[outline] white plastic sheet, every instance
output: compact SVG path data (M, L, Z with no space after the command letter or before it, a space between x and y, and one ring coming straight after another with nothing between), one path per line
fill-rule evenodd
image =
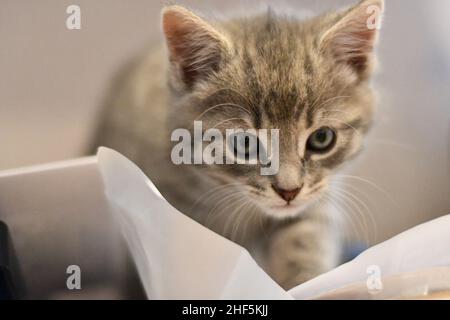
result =
M352 261L291 290L290 294L297 299L304 299L318 296L350 284L366 282L370 276L372 266L379 269L381 278L435 268L450 266L450 214L404 232L385 242L371 248L364 252ZM416 285L411 281L398 288L397 296L401 296L403 292L412 291L406 287ZM447 273L447 280L450 274ZM441 288L446 290L450 288Z
M123 268L124 254L120 234L116 226L119 222L137 267L148 298L157 299L171 298L190 299L306 299L320 297L387 298L419 293L413 286L422 285L424 294L429 289L450 290L450 216L445 216L416 227L368 250L352 261L287 292L282 289L259 267L246 250L198 224L171 206L142 172L130 161L113 150L102 148L96 158L79 159L28 168L0 172L0 219L9 226L27 284L33 297L48 297L49 292L65 289L65 268L71 264L83 265L83 275L121 287L124 275ZM385 286L382 293L374 296L367 295L366 282L370 276L367 272L370 265L379 268ZM393 277L397 280L384 281Z
M280 287L260 268L245 249L214 233L178 211L162 198L156 188L137 166L116 152L102 147L98 153L100 169L105 185L105 191L121 224L146 292L150 299L291 299L290 295Z
M353 283L365 282L368 277L368 267L375 265L381 272L382 277L434 267L450 266L450 216L446 216L414 228L368 250L352 261L293 289L287 292L278 286L256 263L245 249L216 234L187 217L170 205L159 193L156 188L140 169L124 157L113 150L102 148L98 152L100 170L104 181L106 194L121 224L147 294L149 298L214 299L306 299L318 296Z

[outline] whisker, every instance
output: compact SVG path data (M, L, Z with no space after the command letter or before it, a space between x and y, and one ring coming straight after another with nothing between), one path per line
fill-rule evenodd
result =
M361 204L357 198L358 201L354 200L354 198L352 198L347 194L343 193L346 191L342 190L338 190L336 189L334 190L342 199L342 201L346 201L350 204L355 208L355 212L360 220L361 220L361 230L367 238L366 237L367 244L370 244L372 239L371 238L372 233L371 230L372 230L369 226L366 219L367 217L361 210L361 209L358 204L362 205L362 206L366 211L368 216L369 209L365 204Z
M229 118L221 121L215 124L212 128L218 128L216 127L222 124L227 122L231 122L233 120L240 120L244 122L244 123L248 123L248 120L243 118L239 118L238 117L234 118Z
M224 209L219 206L226 201L231 200L235 198L240 199L238 198L244 197L241 191L235 191L234 193L227 195L216 202L216 203L209 211L205 219L205 224L209 225L209 220L211 217L216 220L221 216L216 212L215 212L217 208L219 208ZM225 206L226 209L230 207L226 206ZM218 212L221 213L221 211Z
M204 116L204 115L213 110L217 108L226 106L235 107L240 109L244 111L248 114L251 115L251 114L248 110L241 106L237 104L231 103L220 103L222 104L217 104L213 106L210 107L200 114L194 121L198 120Z
M212 193L216 193L212 196L217 195L217 192L227 189L233 190L237 188L238 186L243 185L240 183L230 183L226 184L220 185L214 187L203 194L193 203L188 212L191 213L192 210L198 205L202 204L208 200Z
M254 109L254 106L249 98L240 92L235 89L228 87L223 87L211 93L209 96L210 97L223 91L228 91L226 90L233 92L238 95L245 100L248 104L248 106Z
M349 116L350 119L351 117L351 116L349 112L344 110L338 109L326 109L326 113L339 113L344 114L348 116Z
M223 229L224 233L230 236L232 240L236 240L236 239L233 233L234 233L235 228L239 227L239 218L243 212L239 210L241 209L239 208L244 207L248 200L244 197L240 198L239 198L231 212L225 211L225 213L228 213ZM232 228L230 233L229 230L230 226ZM224 212L221 212L221 216L223 216ZM231 209L228 207L226 207L226 209Z
M349 197L353 198L356 202L360 203L361 205L365 210L367 214L367 215L364 217L369 219L372 226L373 235L374 241L377 239L378 235L378 225L375 219L368 206L363 200L359 198L351 192L347 190L342 190L340 191L346 193Z
M398 203L389 195L387 191L386 191L380 187L375 183L374 182L369 180L366 178L350 175L340 174L336 174L333 176L347 179L354 179L352 180L363 182L371 186L375 189L380 192L385 196L397 207L399 207Z
M352 219L350 219L348 215L332 197L328 194L324 194L323 197L324 201L325 201L330 205L336 209L340 215L345 221L344 229L348 229L349 227L354 233L358 233L355 225ZM346 231L346 232L341 233L345 242L348 243L350 242L350 233Z
M337 118L325 117L321 120L328 120L340 122L342 123L351 129L354 130L355 134L359 136L362 140L363 136L363 135L353 126L347 122L343 120Z
M345 96L336 96L326 100L319 105L315 106L312 107L312 111L313 113L317 112L320 108L329 103L333 101L341 99L349 98L352 96L348 96L349 95Z
M250 200L245 200L240 206L236 208L237 215L238 217L237 221L233 221L235 222L231 233L231 238L233 239L237 239L237 235L239 231L239 229L243 223L244 219L247 218L247 227L248 225L248 221L251 216L247 214L244 214L247 212L243 209L245 208L250 204ZM241 227L245 230L245 224ZM242 237L245 233L246 232L242 232ZM238 219L241 218L243 219ZM243 221L238 221L241 220Z
M350 200L344 197L344 195L335 190L333 196L336 197L335 200L338 201L349 210L348 213L350 215L356 220L355 223L359 226L355 229L356 235L364 237L364 242L369 243L370 241L368 233L368 227L362 215L358 206Z

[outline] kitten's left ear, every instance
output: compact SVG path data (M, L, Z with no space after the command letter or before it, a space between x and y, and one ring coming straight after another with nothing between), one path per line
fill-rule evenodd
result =
M338 63L344 63L351 67L358 75L362 79L366 78L370 73L372 65L374 47L381 24L381 20L384 9L384 0L365 0L341 14L337 18L333 26L324 33L320 41L321 49L332 54Z
M230 50L231 46L225 37L219 31L206 21L187 9L177 5L165 7L162 14L162 23L172 66L172 71L176 73L174 76L183 83L185 87L190 88L199 80L206 77L213 72L217 70L227 54Z

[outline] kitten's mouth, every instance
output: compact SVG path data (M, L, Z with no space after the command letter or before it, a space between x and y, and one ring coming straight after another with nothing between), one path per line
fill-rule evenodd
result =
M265 212L269 215L275 217L280 218L290 216L294 216L301 213L308 205L311 202L307 200L303 200L299 198L289 202L282 202L278 199L273 198L269 201L267 201L267 198L263 197L264 198L254 199L255 203Z
M297 204L293 204L290 202L286 202L286 203L279 205L275 205L271 206L271 208L276 209L280 209L293 208L297 208L301 206L302 205Z

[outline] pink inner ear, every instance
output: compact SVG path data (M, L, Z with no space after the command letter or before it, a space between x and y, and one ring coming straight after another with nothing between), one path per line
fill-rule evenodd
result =
M195 33L192 23L189 23L184 16L179 14L176 12L168 12L164 14L163 21L163 29L167 40L167 44L170 50L171 58L177 61L183 58L187 42L192 41L190 34Z
M373 51L376 34L376 30L371 30L365 26L348 26L347 29L342 30L337 33L331 42L333 51L337 59L341 62L345 62L351 66L357 71L360 72L364 71L367 67L369 56Z
M359 73L363 73L368 67L370 62L370 58L373 51L378 29L373 25L374 19L380 19L380 16L375 16L374 13L368 13L369 3L366 5L362 5L351 11L338 22L328 33L325 37L324 41L336 58L338 62L346 63ZM381 6L379 11L382 12L382 1L373 1L372 5L376 4Z
M170 54L171 61L177 64L181 70L182 78L186 85L191 86L201 77L212 71L215 71L220 62L222 50L220 38L213 28L196 16L188 12L169 11L164 14L163 21L163 28L166 38Z

